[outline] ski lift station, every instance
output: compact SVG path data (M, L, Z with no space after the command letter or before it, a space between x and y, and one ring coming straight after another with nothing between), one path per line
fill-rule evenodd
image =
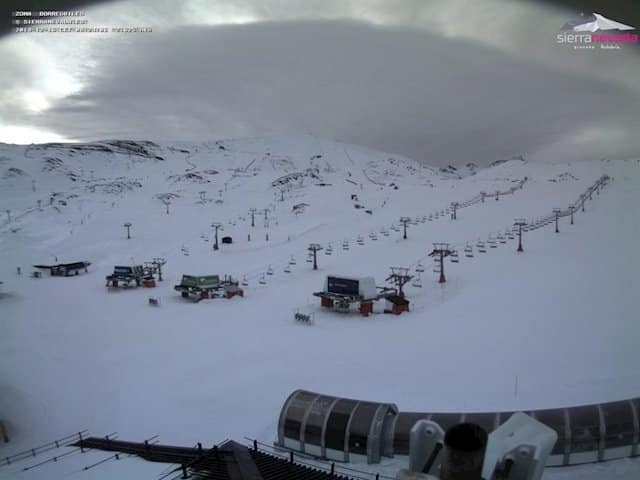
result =
M244 291L239 286L239 282L235 280L230 276L226 275L221 279L219 275L203 275L199 276L189 275L183 275L180 284L174 286L174 289L181 293L182 298L193 298L197 300L213 298L231 298L235 296L244 296Z
M324 287L321 292L314 292L313 295L321 298L321 306L327 308L332 308L336 311L345 313L349 311L352 304L358 304L361 315L367 316L373 312L373 302L390 295L395 294L395 290L389 288L377 287L373 277L357 277L330 275L325 278Z
M37 269L44 270L49 270L51 276L72 276L77 275L81 272L88 272L88 268L91 264L91 262L85 261L79 261L77 262L70 263L51 265L34 265L33 267Z

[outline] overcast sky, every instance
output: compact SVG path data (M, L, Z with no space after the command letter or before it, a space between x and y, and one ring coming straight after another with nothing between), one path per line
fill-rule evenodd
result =
M639 156L640 66L637 48L626 47L619 51L578 51L554 41L562 25L579 13L536 2L497 0L254 0L185 1L132 0L97 4L86 8L86 19L94 26L151 26L152 34L13 33L0 38L0 142L27 143L58 140L81 141L114 138L165 140L199 140L298 133L307 133L405 155L433 165L473 161L481 163L522 154L531 160L552 161Z

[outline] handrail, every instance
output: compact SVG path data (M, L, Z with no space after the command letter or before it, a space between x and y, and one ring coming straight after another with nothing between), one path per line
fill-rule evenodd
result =
M358 480L369 480L373 479L378 480L382 479L387 480L394 480L395 478L383 474L364 471L329 462L321 460L313 460L314 463L305 462L298 459L293 462L310 468L322 470L335 475L340 473L340 470L357 473L359 475L354 475L346 473L350 478ZM270 455L289 460L296 455L301 456L299 452L289 451L288 455L278 452L278 450L272 446L248 437L243 438L251 443L248 448L254 449L259 445L258 451L262 451Z

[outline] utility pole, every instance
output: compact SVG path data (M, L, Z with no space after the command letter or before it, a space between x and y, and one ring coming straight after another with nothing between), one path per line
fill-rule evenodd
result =
M555 215L555 233L559 233L558 223L559 215L561 211L561 209L557 208L556 207L553 211Z
M127 222L123 225L127 230L127 239L129 239L131 238L130 233L130 228L132 225L132 223L131 222Z
M523 227L527 224L525 219L521 218L517 218L519 219L516 219L514 225L518 227L518 245L517 252L523 252L522 241L522 235Z
M390 276L386 280L387 282L391 282L397 287L398 291L398 295L402 298L404 298L403 286L411 280L413 276L408 275L409 268L403 267L390 267L392 272Z
M439 257L440 267L440 272L439 283L445 283L446 281L444 270L444 258L448 256L453 252L449 247L449 243L433 243L434 247L433 251L428 256L435 257Z
M313 256L313 270L317 270L318 269L317 262L317 252L323 249L323 247L319 244L315 243L311 243L308 248L309 251L312 252Z
M255 214L257 210L256 208L252 208L250 209L251 219L251 227L255 227Z
M214 251L219 249L218 240L218 230L223 230L222 224L218 222L212 222L211 227L215 229L214 238L214 243L213 247Z
M412 220L408 217L402 217L401 216L400 221L403 225L404 231L403 235L403 239L407 239L407 224Z

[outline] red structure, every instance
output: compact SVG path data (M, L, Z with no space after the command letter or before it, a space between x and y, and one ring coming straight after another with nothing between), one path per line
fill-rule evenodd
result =
M359 310L361 314L362 315L366 317L373 313L373 303L370 301L367 302L362 302L361 301Z
M409 301L405 298L401 297L398 295L390 295L384 298L390 303L391 308L385 309L385 313L389 313L399 315L403 312L409 312Z
M235 296L237 296L244 297L244 293L243 289L239 288L231 289L232 288L227 288L225 292L226 298L229 299Z

